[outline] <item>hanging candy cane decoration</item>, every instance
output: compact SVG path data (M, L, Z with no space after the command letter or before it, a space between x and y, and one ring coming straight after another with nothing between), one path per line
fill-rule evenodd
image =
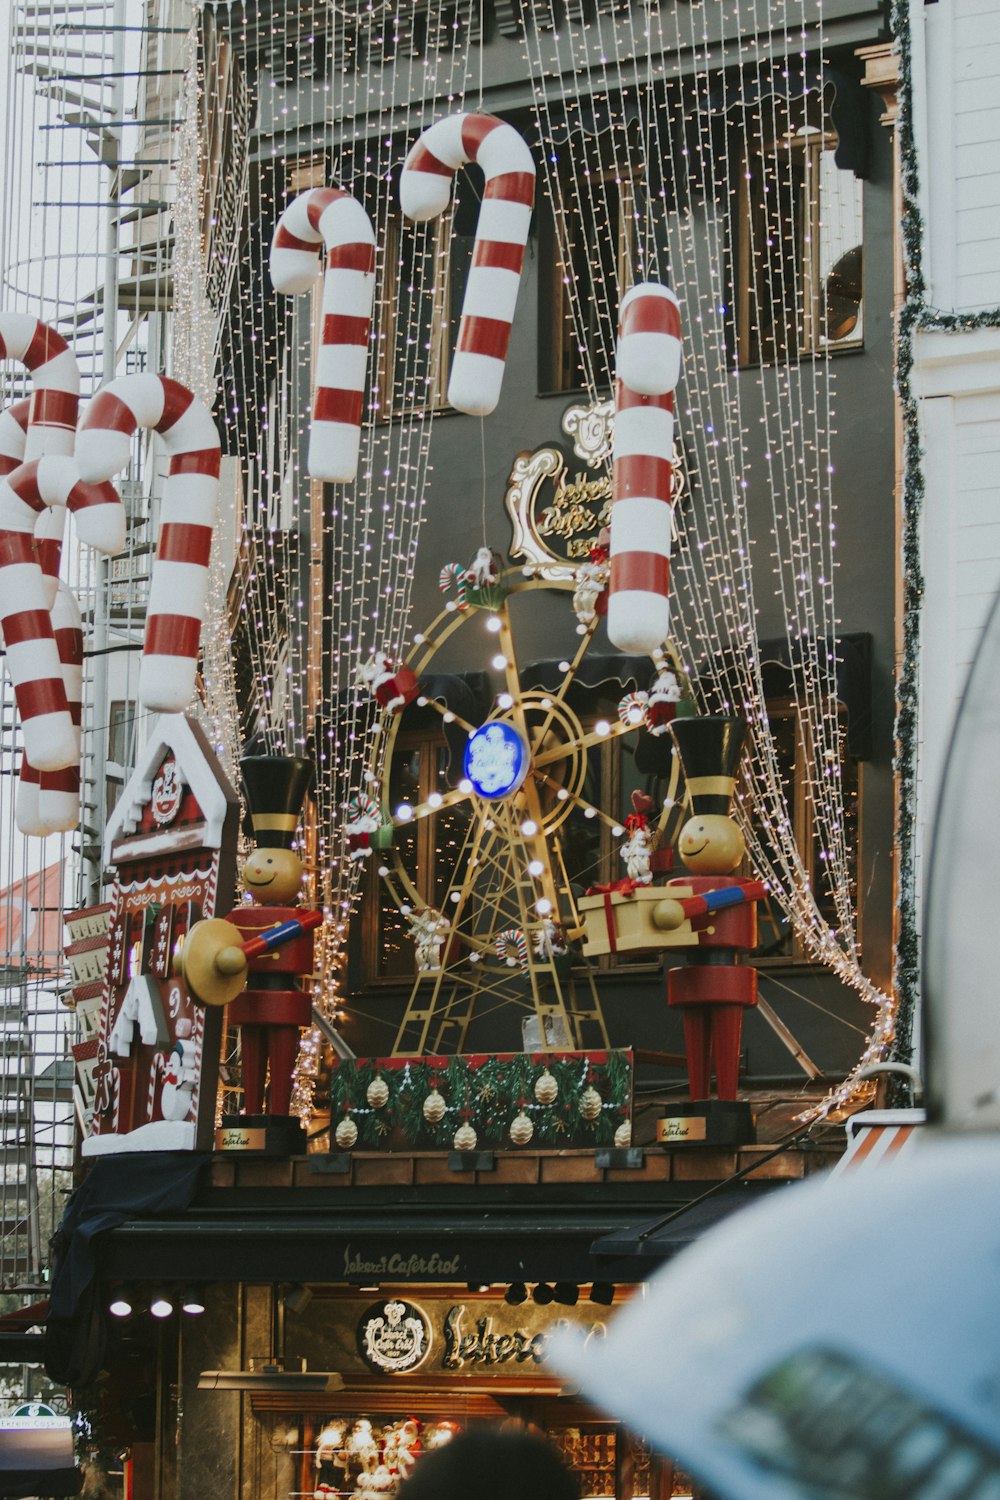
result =
M65 339L52 328L28 314L0 313L0 357L19 361L32 375L32 396L0 415L0 476L12 475L24 461L72 455L78 414L80 379L77 361ZM65 796L66 784L75 777L79 784L79 732L75 764L53 771L39 772L31 763L26 749L21 761L15 818L22 832L34 834L68 830L78 821L78 797ZM43 603L51 611L57 599L65 509L64 505L45 503L35 519L32 555L41 568ZM68 657L61 663L65 691L76 692L76 668ZM57 651L70 650L65 637L56 636ZM70 606L64 598L60 610L62 620ZM34 592L33 580L28 585L29 598ZM21 556L18 543L13 551Z
M476 113L447 116L425 130L406 158L400 180L400 203L405 216L422 223L442 213L450 201L453 175L465 162L476 161L483 169L486 181L448 391L448 402L459 411L478 416L490 414L498 403L534 199L535 168L528 145L514 128L494 116Z
M38 773L23 753L19 771L15 815L16 825L21 832L36 836L72 829L79 819L79 765L54 772ZM62 610L74 609L79 624L79 609L67 586L58 582L64 509L46 507L35 522L34 553L41 566L48 605L53 605L57 589L68 596L69 603L63 602ZM24 461L31 400L25 399L0 412L0 476L10 475ZM62 625L52 618L71 715L79 725L80 699L82 691L82 629L78 641L71 644ZM41 817L39 795L43 785L54 797L46 797L46 815ZM62 793L75 777L76 795L63 801Z
M607 623L608 637L619 650L630 653L655 652L667 638L669 623L669 564L673 526L671 505L674 416L674 391L680 372L680 307L672 290L654 283L643 283L632 288L622 300L617 351L610 556L611 562Z
M0 411L0 476L7 475L24 462L29 414L31 402L28 397Z
M78 411L80 381L78 365L74 354L60 334L31 315L0 312L0 359L19 361L32 375L32 388L27 427L25 457L28 461L46 455L69 455L73 453Z
M120 550L125 538L124 511L111 484L82 484L73 458L48 457L25 463L0 480L0 623L6 644L8 670L14 686L27 760L39 772L59 771L78 762L79 746L63 678L63 667L47 599L45 581L34 551L34 534L38 517L47 506L64 507L74 513L80 538L106 554Z
M163 490L162 517L150 590L138 693L143 706L159 712L179 712L187 706L194 690L201 630L207 596L210 553L217 511L221 448L218 432L207 408L186 387L167 377L139 373L114 380L99 391L84 414L77 437L77 461L82 475L89 480L106 480L128 464L132 436L139 426L161 434L170 459Z
M73 454L79 406L80 376L76 358L63 336L30 314L0 312L0 358L18 361L31 373L33 393L29 399L22 462L47 456L68 456ZM59 509L43 512L36 528L36 552L46 578L46 592L49 608L55 599L55 581L58 577L65 512Z
M46 507L40 514L35 526L34 550L45 580L47 601L51 609L55 600L61 561L62 540L66 511L61 507ZM27 439L31 405L29 397L0 412L0 477L9 474L26 460L28 444Z
M24 756L20 767L15 814L17 826L24 833L40 836L72 830L77 826L80 814L80 744L83 686L83 635L81 611L75 595L66 583L59 581L51 617L70 716L76 731L77 751L74 763L60 770L38 772Z
M316 277L316 247L323 243L328 254L324 279L322 341L318 356L316 386L307 460L308 473L313 477L334 482L350 482L357 472L363 403L374 292L375 232L367 213L347 191L333 188L314 188L299 195L283 210L276 227L270 254L270 275L276 291L290 295L310 290Z

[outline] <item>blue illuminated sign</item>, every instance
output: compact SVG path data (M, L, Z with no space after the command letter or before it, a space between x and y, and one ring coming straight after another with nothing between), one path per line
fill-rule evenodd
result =
M478 796L491 800L498 800L513 793L521 786L528 772L530 760L528 748L519 732L508 722L500 720L487 723L470 736L464 755L464 772Z

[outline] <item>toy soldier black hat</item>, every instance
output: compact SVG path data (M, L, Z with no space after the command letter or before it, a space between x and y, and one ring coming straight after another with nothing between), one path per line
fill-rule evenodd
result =
M744 719L712 716L676 719L668 726L679 754L694 814L718 814L728 816L747 727Z
M299 821L305 796L313 780L314 766L310 759L293 757L250 756L242 759L240 763L255 842L259 848L291 848Z

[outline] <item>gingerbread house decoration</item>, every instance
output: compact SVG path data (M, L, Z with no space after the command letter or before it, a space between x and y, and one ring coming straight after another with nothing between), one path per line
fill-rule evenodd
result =
M239 809L237 797L200 727L186 715L162 715L107 825L104 862L116 869L95 1062L90 1134L81 1146L84 1157L134 1150L210 1150L214 1131L223 1010L197 1004L173 969L173 954L189 928L198 920L230 912L234 900Z
M65 951L71 974L71 989L64 1001L76 1014L76 1038L71 1047L74 1064L74 1104L81 1135L89 1133L96 1094L96 1075L100 1022L112 912L111 903L106 902L66 913L64 920L69 939Z

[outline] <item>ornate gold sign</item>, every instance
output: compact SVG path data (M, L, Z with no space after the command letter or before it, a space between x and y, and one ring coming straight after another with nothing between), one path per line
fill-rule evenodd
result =
M591 404L570 406L563 415L561 426L572 443L573 453L586 467L572 473L560 448L544 447L518 454L511 469L504 501L514 529L509 556L521 560L539 576L554 581L573 577L579 564L587 560L603 526L610 524L611 492L610 466L613 431L613 401L609 399ZM673 459L673 503L676 508L686 490L681 450L675 440Z
M657 1142L668 1143L706 1141L706 1116L692 1116L661 1117L657 1122Z

